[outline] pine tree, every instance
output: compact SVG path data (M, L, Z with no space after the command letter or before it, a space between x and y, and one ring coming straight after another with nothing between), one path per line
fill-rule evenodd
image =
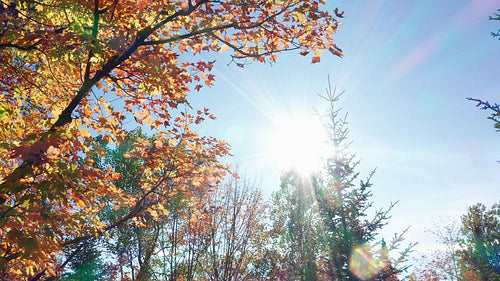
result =
M79 242L74 246L76 247L73 251L68 250L67 253L69 255L74 255L70 262L70 267L72 272L65 275L61 279L61 281L93 281L102 280L105 272L104 268L104 264L100 256L101 254L98 248L98 244L96 239L88 239L88 240Z
M479 203L470 207L467 214L462 217L462 232L465 236L462 245L464 249L459 252L463 257L466 269L470 269L479 275L481 280L500 280L500 204L494 204L488 211L485 205Z
M324 167L308 176L302 175L293 170L286 172L282 178L281 188L274 196L273 218L275 226L281 226L279 233L279 242L287 270L284 279L313 280L397 280L396 275L403 270L402 264L411 246L396 260L391 260L387 252L396 249L402 241L402 237L397 235L387 246L384 240L376 241L379 231L387 222L390 217L389 212L395 204L390 204L387 208L376 211L372 217L368 216L373 204L371 186L372 171L365 180L359 180L359 173L355 170L359 162L349 150L347 122L345 116L341 119L340 112L336 107L342 93L338 94L329 86L324 98L330 105L324 125L329 137L329 143L333 149L332 153L324 157Z

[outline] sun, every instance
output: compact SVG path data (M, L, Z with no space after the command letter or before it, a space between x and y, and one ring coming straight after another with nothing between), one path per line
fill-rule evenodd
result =
M282 116L273 120L275 126L270 137L270 147L271 145L270 157L273 162L278 164L282 170L293 169L297 170L300 174L309 174L321 168L322 164L322 159L327 156L330 150L327 143L328 139L324 127L319 119L302 115L291 115L289 116Z

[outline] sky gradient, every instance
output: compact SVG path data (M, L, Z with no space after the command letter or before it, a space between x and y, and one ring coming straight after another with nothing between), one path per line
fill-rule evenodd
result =
M432 228L432 222L443 218L457 221L470 205L481 202L488 206L500 201L500 133L495 132L492 121L485 119L490 113L478 109L466 98L471 97L500 102L500 82L498 70L500 63L500 42L489 34L500 29L500 22L487 20L500 6L500 2L491 0L401 1L332 1L328 2L328 10L338 7L346 13L336 37L336 44L344 50L344 57L340 58L324 53L320 64L310 64L311 58L292 53L280 55L276 64L253 63L242 69L234 65L227 65L230 61L228 54L216 56L217 62L214 72L216 76L215 86L209 89L204 88L190 99L195 107L208 107L219 118L199 128L202 133L225 139L232 145L231 163L239 163L248 176L262 178L262 188L268 195L279 188L280 166L269 157L271 146L269 136L277 129L275 119L299 115L312 116L315 108L320 111L328 105L316 94L323 94L328 84L328 76L338 91L346 91L339 104L348 115L351 149L361 161L358 169L364 179L372 169L378 168L373 180L375 208L386 206L391 202L399 201L392 213L392 219L384 232L386 236L412 226L406 237L409 241L420 242L419 249L433 246L431 234L425 232L426 228Z

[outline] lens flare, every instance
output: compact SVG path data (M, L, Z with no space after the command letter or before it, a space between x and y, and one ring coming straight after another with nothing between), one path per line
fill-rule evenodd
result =
M377 261L374 257L369 246L362 246L354 248L349 264L351 272L356 275L359 279L366 280L371 278L374 276L380 271L381 267Z

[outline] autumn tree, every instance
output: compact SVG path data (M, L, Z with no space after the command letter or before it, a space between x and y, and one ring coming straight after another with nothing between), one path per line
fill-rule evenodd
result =
M115 270L107 270L107 275L100 278L128 280L193 280L196 276L196 270L200 260L207 250L210 233L207 222L209 214L210 196L219 185L205 186L186 183L184 188L171 189L170 195L162 201L161 210L154 210L138 214L132 219L121 224L107 233L110 239L100 239L100 256L109 262L102 267ZM135 194L143 192L141 182L143 175L140 170L148 159L143 157L128 157L134 148L134 144L138 138L154 144L155 138L148 136L139 129L128 133L126 138L116 147L110 146L99 137L95 140L105 151L102 157L96 157L96 165L103 169L111 167L122 176L113 182L118 189ZM103 197L101 203L104 210L100 219L108 224L114 224L126 214L130 213L130 207L117 205ZM83 252L78 247L75 253ZM87 249L87 244L81 249Z
M317 280L317 276L319 271L318 264L319 254L319 220L317 206L311 184L309 180L303 178L295 169L282 174L280 190L275 193L273 197L273 205L272 216L273 222L280 233L279 239L277 242L283 252L284 268L280 273L279 280Z
M390 257L389 252L395 250L402 241L402 235L396 235L388 244L383 240L376 240L379 231L387 222L393 203L386 209L374 211L372 217L368 216L372 208L370 175L366 180L358 180L359 174L355 170L357 163L353 154L349 152L346 141L348 132L346 120L339 115L339 111L336 107L340 95L329 87L325 99L331 106L327 112L325 126L333 152L324 158L324 167L307 176L293 171L284 174L281 189L274 195L274 223L281 227L279 241L287 269L281 271L281 280L397 280L396 275L404 269L403 263L409 249L403 250L403 254L395 260Z
M155 245L158 235L157 221L161 218L156 211L137 213L133 219L122 223L108 232L109 239L99 239L99 258L107 257L108 264L102 267L107 267L107 278L118 278L123 280L129 277L133 280L140 276L147 276L150 272L151 256L153 252L151 245ZM136 195L144 191L141 185L144 175L141 171L148 159L143 157L131 157L127 156L133 151L135 142L141 140L154 143L155 139L144 134L140 128L129 132L122 142L114 146L108 144L101 136L95 137L96 145L95 149L103 149L104 153L100 155L94 155L94 165L102 170L110 168L121 175L112 181L117 189ZM98 200L102 209L99 219L110 226L121 220L125 214L131 213L131 206L119 205L105 197ZM160 207L162 211L169 212L172 207L171 201L164 201ZM77 247L73 247L77 254L80 250ZM174 196L167 198L173 201ZM92 242L83 240L83 243Z
M183 189L187 185L204 186L218 181L225 169L217 160L227 154L227 144L213 138L201 136L189 129L191 125L212 117L207 109L180 112L175 110L183 104L189 109L188 94L191 90L213 85L214 77L210 72L215 62L199 61L195 55L202 52L230 52L236 64L242 66L247 59L259 61L275 61L281 51L298 50L303 56L313 52L312 62L318 62L324 50L340 56L342 51L332 42L342 14L335 10L333 15L325 10L325 0L257 1L243 2L234 0L218 1L206 0L125 2L113 0L75 1L1 1L0 48L0 116L0 155L3 160L0 166L0 268L2 278L38 280L45 276L56 276L69 261L59 261L58 257L69 244L93 237L99 237L131 220L140 225L138 214L166 215L161 206L172 194L172 190ZM136 193L117 188L114 183L121 175L111 167L104 169L95 166L94 156L104 153L102 149L89 149L97 146L91 134L100 133L105 141L119 143L125 139L128 127L134 122L150 128L156 134L154 143L138 139L128 156L146 159L141 168L140 192ZM103 211L99 198L105 198L119 208L128 207L129 212L110 224L99 219ZM66 241L67 236L74 237L74 241Z
M88 239L72 244L73 248L68 250L65 256L74 255L70 263L71 271L65 274L63 280L162 280L240 280L250 276L257 277L251 265L259 248L263 247L258 238L264 234L266 210L260 191L250 181L228 176L223 183L191 189L178 190L165 201L163 207L169 214L160 217L157 213L149 212L138 214L134 221L128 221L108 232L109 239ZM96 165L102 168L112 167L122 175L114 183L117 188L136 193L141 191L140 184L142 175L140 171L145 159L125 157L133 148L134 142L139 138L154 142L152 138L147 136L139 130L134 130L116 147L110 146L99 137L95 139L105 151L104 157L96 157ZM110 224L130 212L129 208L122 206L118 207L106 198L101 198L104 209L100 219Z
M494 204L488 211L485 205L480 203L470 206L467 213L461 217L461 224L452 224L437 225L432 231L436 237L440 248L429 254L424 254L413 275L417 280L455 280L459 281L498 280L500 272L500 263L499 234L500 230L499 213L499 204Z
M202 266L198 280L211 280L216 281L229 280L257 280L259 276L255 273L254 265L259 256L260 249L267 245L262 244L267 218L267 205L264 201L261 193L254 182L249 179L235 178L229 178L227 182L217 188L209 196L207 201L209 206L207 230L209 234L208 248L202 259Z
M473 273L465 269L463 265L463 259L459 253L463 237L460 224L455 221L447 219L434 224L428 231L433 235L438 246L436 249L422 253L416 260L412 276L417 280L429 281L434 280L454 280L458 281L473 280Z

